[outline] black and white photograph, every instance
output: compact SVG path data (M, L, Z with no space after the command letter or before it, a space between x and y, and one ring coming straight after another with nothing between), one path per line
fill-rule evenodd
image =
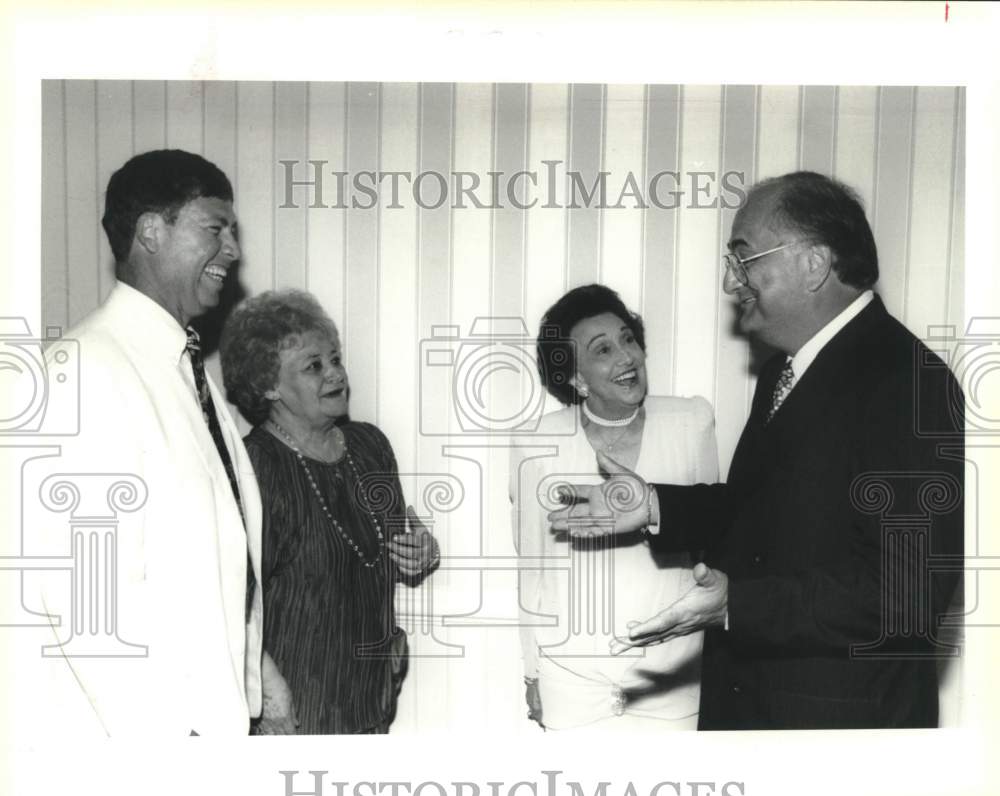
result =
M287 40L307 19L217 16L171 59L162 41L190 29L191 18L164 19L148 42L133 18L108 24L128 58L112 69L110 53L80 61L61 51L53 65L29 47L47 33L55 44L72 37L70 20L20 19L9 233L19 259L3 310L6 409L0 430L8 498L0 628L10 650L10 793L54 793L43 771L67 783L86 768L79 791L420 796L990 792L984 753L996 728L988 682L994 633L990 475L997 428L996 335L1000 334L994 254L986 237L995 223L996 76L974 71L981 54L932 76L910 55L908 72L803 66L810 30L816 59L823 51L848 58L893 26L872 13L855 41L833 41L850 25L830 20L825 37L803 17L783 28L730 21L711 48L712 67L682 61L692 40L657 67L648 50L631 66L584 57L585 42L607 41L610 54L628 50L600 21L648 45L656 3L624 21L593 4L570 32L546 17L411 16L411 37L395 31L386 63L365 67L349 57L385 22L379 15L317 15L316 32L344 23L343 52L299 52ZM995 11L941 3L944 25L969 16L995 26ZM662 5L680 29L707 30L689 4ZM897 4L923 42L932 24L913 4ZM488 56L524 57L498 70ZM144 45L163 66L135 59ZM760 46L771 49L766 65L752 63ZM565 63L541 63L550 45ZM259 47L272 37L285 60ZM982 41L966 18L961 36Z

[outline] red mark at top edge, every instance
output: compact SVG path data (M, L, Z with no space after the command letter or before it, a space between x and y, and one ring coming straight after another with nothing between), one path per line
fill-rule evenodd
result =
M945 22L947 22L949 18L949 5L946 1L945 6Z

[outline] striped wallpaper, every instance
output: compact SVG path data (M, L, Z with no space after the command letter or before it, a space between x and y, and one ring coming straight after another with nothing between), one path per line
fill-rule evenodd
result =
M244 257L238 279L247 293L294 285L314 292L340 327L352 386L352 416L378 423L393 443L402 472L419 473L404 484L415 503L427 473L449 473L464 489L464 503L434 519L447 555L510 556L505 454L501 438L473 439L459 433L447 373L421 366L435 326L452 325L467 338L477 317L519 318L532 335L545 308L569 287L597 280L615 288L646 319L651 393L706 396L716 408L721 466L726 470L750 404L753 354L745 340L732 332L734 313L721 288L721 256L735 210L723 176L740 174L744 185L802 167L832 174L853 186L863 197L881 254L879 291L891 311L919 336L931 325L963 325L964 89L948 87L718 86L627 85L44 81L42 85L42 324L67 328L99 303L112 284L112 257L99 223L107 179L132 153L172 146L202 153L233 179ZM407 687L398 725L402 730L426 722L454 727L483 721L522 727L509 702L519 683L516 639L509 622L514 575L500 566L492 573L441 571L434 578L435 608L487 628L438 628L436 636L464 646L462 657L429 657L412 671L429 689ZM436 179L421 179L423 208L402 177L395 202L386 176L374 207L322 207L337 204L337 171L349 182L365 172L470 173L481 180L477 196L490 205L491 171L509 176L521 171L537 173L537 188L523 175L498 207L454 206L454 189L438 208ZM496 416L530 398L531 378L499 376L487 388L485 406ZM610 206L565 208L573 188L588 187L605 172ZM633 195L615 203L631 174L649 206L639 208ZM680 173L659 182L660 208L649 202L648 180L662 172ZM315 179L310 161L318 161L324 187L289 186L286 181ZM495 690L475 686L484 676L510 685ZM426 589L401 599L427 601ZM670 191L681 191L673 208Z

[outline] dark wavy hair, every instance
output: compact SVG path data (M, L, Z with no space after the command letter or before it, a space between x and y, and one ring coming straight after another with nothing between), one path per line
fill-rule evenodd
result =
M302 335L316 331L333 337L337 333L336 326L312 295L303 291L291 289L279 291L268 291L245 300L231 313L224 326L220 342L220 353L223 377L228 399L237 406L248 422L258 425L268 418L271 402L264 393L275 388L278 381L281 351L298 346Z
M632 332L641 349L645 352L644 324L641 317L636 313L629 311L615 291L601 284L591 284L571 289L548 309L542 319L536 344L537 364L541 380L548 392L565 405L579 404L584 400L570 383L576 372L575 347L570 337L572 329L581 321L605 313L611 313L617 316Z
M102 225L107 235L116 262L123 263L128 259L138 218L146 212L157 212L170 224L175 223L180 208L192 200L203 197L233 201L233 192L231 182L218 167L201 156L181 150L154 150L134 156L112 175L107 186Z
M828 246L834 255L833 269L842 283L862 289L872 286L879 276L876 244L861 201L856 192L846 185L824 175L807 171L800 171L761 181L751 189L748 199L760 190L773 189L778 193L770 226L779 225L802 236Z

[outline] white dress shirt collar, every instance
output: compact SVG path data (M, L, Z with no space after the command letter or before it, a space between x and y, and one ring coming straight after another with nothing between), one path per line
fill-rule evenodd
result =
M871 289L865 291L805 343L790 359L795 381L800 380L805 372L826 344L865 308L875 298Z
M109 310L135 329L135 334L127 342L134 347L155 352L168 357L175 363L179 363L186 350L187 338L187 331L180 326L176 319L160 305L142 292L123 282L117 281L107 302Z

